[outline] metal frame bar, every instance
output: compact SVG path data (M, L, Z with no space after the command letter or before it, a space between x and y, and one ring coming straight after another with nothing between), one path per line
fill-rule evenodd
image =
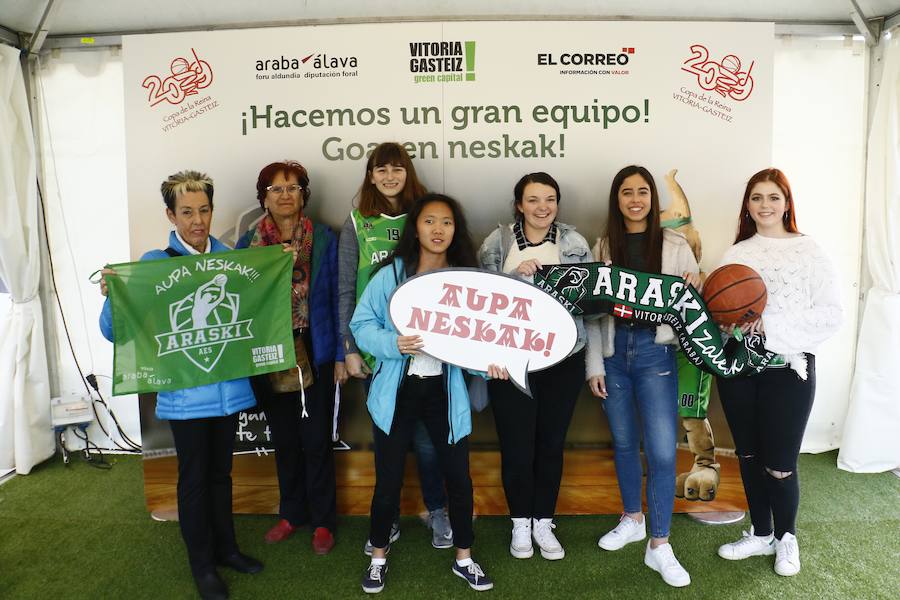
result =
M900 11L899 11L891 15L886 16L883 25L883 31L888 31L900 25Z
M48 0L46 7L36 30L30 37L27 50L29 54L34 54L40 51L49 33L51 24L62 3L62 0Z
M731 20L700 18L696 19L676 19L664 17L640 18L619 17L615 18L578 15L557 16L545 15L507 15L503 16L447 16L430 18L420 17L385 17L350 19L341 18L252 23L240 23L202 27L169 28L137 31L120 31L93 35L89 34L53 35L47 36L43 46L44 51L55 49L84 49L120 46L122 37L128 35L179 33L198 31L212 31L299 26L314 26L344 24L397 23L420 22L513 21L645 21L702 22L771 22L764 20ZM857 35L859 30L850 22L812 22L784 21L775 23L775 34L811 37Z
M0 24L0 42L14 47L20 47L20 41L18 33Z
M850 17L860 33L864 36L867 46L872 47L878 44L884 19L880 19L867 20L856 0L848 0L851 6Z

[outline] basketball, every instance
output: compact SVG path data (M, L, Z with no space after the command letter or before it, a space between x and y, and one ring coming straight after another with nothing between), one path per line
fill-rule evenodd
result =
M708 276L703 288L703 296L710 313L716 323L727 326L733 324L740 325L755 320L761 316L767 300L767 290L765 284L759 274L751 268L741 264L728 264L717 269Z

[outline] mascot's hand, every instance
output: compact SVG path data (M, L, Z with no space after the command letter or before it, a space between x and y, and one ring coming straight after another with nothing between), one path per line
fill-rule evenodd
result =
M676 497L692 500L698 500L709 501L714 499L719 483L719 473L720 465L715 462L715 447L711 427L707 419L683 418L682 423L687 433L688 444L691 451L695 456L694 464L690 472L679 474L676 479Z

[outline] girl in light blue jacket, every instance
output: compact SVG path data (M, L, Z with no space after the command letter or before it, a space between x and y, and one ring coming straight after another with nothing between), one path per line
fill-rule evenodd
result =
M376 462L376 483L371 506L370 538L373 548L371 561L362 578L362 589L368 593L378 593L383 589L388 568L386 558L392 521L399 505L406 453L418 421L422 420L435 447L446 484L456 555L451 571L478 591L492 589L493 583L471 556L473 501L472 483L469 473L468 436L471 431L471 411L462 370L425 354L420 336L401 336L390 321L387 307L392 292L409 276L447 267L473 267L476 263L474 249L460 205L454 199L438 194L427 194L417 201L410 211L400 240L393 253L375 274L357 304L350 326L357 345L376 358L367 404L375 426L373 430ZM488 376L506 378L505 370L491 365Z

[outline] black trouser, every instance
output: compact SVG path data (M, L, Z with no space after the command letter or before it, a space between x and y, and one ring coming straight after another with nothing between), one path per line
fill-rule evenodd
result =
M279 515L296 527L309 524L311 528L324 527L334 532L336 528L336 483L332 439L334 399L333 363L325 363L317 368L314 383L304 391L308 417L301 418L302 410L300 392L274 393L265 376L252 378L253 386L260 406L266 415L266 423L270 430L274 448L280 495Z
M168 421L173 434L178 461L178 473L177 492L179 524L185 542L192 571L198 573L215 566L216 559L229 556L238 551L232 516L232 484L231 475L233 446L238 420L235 414L230 416Z
M471 548L474 538L472 523L473 507L473 492L469 469L468 436L452 444L448 442L450 433L448 400L442 376L422 378L407 376L397 396L391 430L388 435L375 426L374 435L376 466L376 483L371 506L370 539L374 548L387 548L392 523L399 505L407 452L418 420L423 422L437 453L439 463L447 489L450 521L456 547L462 549Z
M555 512L562 474L565 439L579 393L585 381L585 355L583 349L550 368L529 374L530 397L519 390L511 381L492 380L487 383L501 449L502 479L511 518L552 518Z
M808 378L802 380L792 368L770 368L757 375L727 379L717 378L717 385L723 409L734 439L754 531L756 535L765 536L773 532L779 540L785 532L795 533L795 523L799 505L799 481L797 471L797 462L804 433L815 395L815 357L808 353Z

